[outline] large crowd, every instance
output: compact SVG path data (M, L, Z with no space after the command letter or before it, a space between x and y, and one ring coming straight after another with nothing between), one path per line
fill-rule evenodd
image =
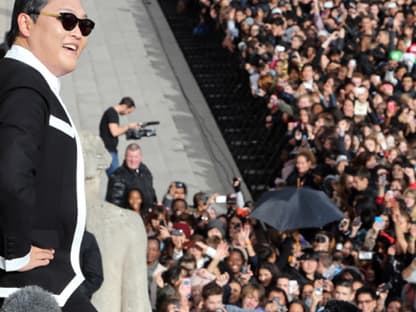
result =
M240 58L249 75L248 85L253 96L263 98L269 112L264 126L272 128L277 124L287 126L278 163L283 163L280 176L274 181L277 190L287 186L308 187L325 192L344 213L345 218L321 229L280 232L250 217L253 203L244 201L239 179L230 180L235 191L224 200L217 194L187 194L186 182L175 181L170 184L162 202L155 205L141 205L153 196L142 196L140 187L125 188L125 207L136 210L143 217L148 237L148 282L154 311L280 311L390 311L416 311L416 207L415 99L416 57L415 18L416 2L409 0L385 1L255 0L199 0L199 23L194 30L194 36L202 36L213 31L224 31L223 47ZM179 1L181 11L193 1Z

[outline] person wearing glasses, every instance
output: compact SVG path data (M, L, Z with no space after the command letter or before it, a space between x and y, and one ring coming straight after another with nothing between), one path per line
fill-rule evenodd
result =
M59 78L73 71L87 42L87 37L94 28L94 22L88 18L80 0L15 0L11 20L11 26L5 38L6 54L0 61L0 141L2 145L0 152L0 298L4 298L25 285L37 285L52 293L64 312L73 311L97 311L78 289L84 279L80 266L80 247L85 227L84 163L78 134L59 93L60 85Z
M373 312L377 311L377 295L375 290L369 287L364 286L356 291L355 297L357 305L357 306L361 311L366 312Z

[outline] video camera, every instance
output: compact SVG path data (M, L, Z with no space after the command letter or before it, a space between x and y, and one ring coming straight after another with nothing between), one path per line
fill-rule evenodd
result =
M143 137L147 137L156 136L156 134L157 134L155 129L146 129L146 127L155 125L159 125L161 123L158 121L148 121L150 122L145 122L137 124L141 126L141 128L137 129L129 129L126 133L126 139L129 140L138 140L142 138Z

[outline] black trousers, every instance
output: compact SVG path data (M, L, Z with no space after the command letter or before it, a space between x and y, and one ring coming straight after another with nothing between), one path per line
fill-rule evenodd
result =
M68 300L65 305L62 309L62 312L98 312L87 297L87 296L78 290L76 290L71 296Z

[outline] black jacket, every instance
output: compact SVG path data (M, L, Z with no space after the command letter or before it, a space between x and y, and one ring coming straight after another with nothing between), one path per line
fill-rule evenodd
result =
M102 259L99 247L95 237L91 232L85 231L84 236L82 240L81 246L80 259L81 269L85 278L85 280L79 289L83 293L89 298L91 299L92 295L100 288L102 284L104 279L103 272Z
M76 133L64 109L41 74L33 68L21 62L7 58L0 61L0 164L0 256L11 263L28 254L31 244L43 248L55 248L54 260L49 265L24 272L8 272L0 269L0 297L6 297L9 289L15 287L23 287L27 285L38 285L45 289L58 295L57 299L61 306L84 279L79 269L79 252L85 221L85 198L83 198L83 169L77 170L77 162L80 162L80 146L76 139ZM19 266L15 267L6 270L15 271Z
M142 211L152 207L157 200L154 188L153 187L153 177L147 166L141 163L138 170L133 170L127 167L127 166L124 162L109 178L107 189L106 200L111 203L123 208L128 208L127 196L130 189L139 189L142 194Z

